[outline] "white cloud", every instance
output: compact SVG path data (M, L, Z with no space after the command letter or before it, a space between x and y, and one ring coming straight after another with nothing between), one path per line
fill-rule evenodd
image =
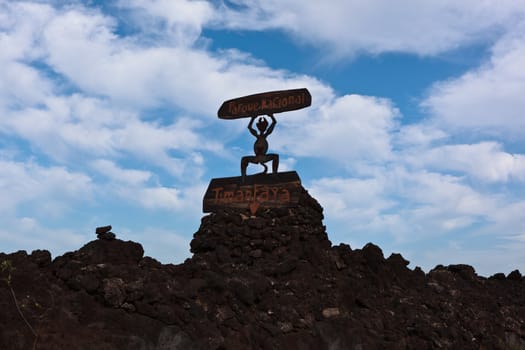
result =
M446 216L456 219L465 215L471 217L473 221L477 216L481 216L489 214L493 209L497 208L493 199L490 195L486 196L467 185L462 182L462 178L449 175L425 171L409 172L401 168L396 174L402 182L401 187L397 188L398 195L404 197L410 203L416 207L414 213L421 217L420 222L436 223L440 226L439 222Z
M44 53L38 49L41 38L41 31L38 29L43 26L54 16L55 12L51 6L44 4L40 4L28 2L18 2L0 1L0 62L14 59L26 61L39 57Z
M409 148L413 149L422 147L425 148L438 141L445 141L448 136L444 131L433 126L427 125L423 123L416 124L404 125L394 137L394 141L402 148Z
M382 194L385 192L385 184L383 180L378 178L368 178L364 179L352 178L323 178L314 181L309 187L314 197L325 203L330 207L329 214L341 218L347 218L355 215L361 220L367 221L376 216L381 210L390 208L392 203L384 198Z
M176 188L158 187L152 188L146 188L138 193L138 199L141 204L147 208L154 209L161 209L173 211L184 211L190 213L199 213L201 205L202 198L204 194L204 184L198 184L196 185L190 186L178 189Z
M132 228L125 228L121 230L122 234L117 235L122 239L130 239L141 243L144 249L146 256L150 256L158 260L163 263L181 263L187 258L191 258L190 247L190 239L174 231L155 227L151 227L138 231Z
M198 133L196 129L202 128L202 123L183 118L179 118L171 124L163 125L156 121L142 121L135 112L116 109L107 101L75 94L70 96L57 96L44 99L38 107L20 108L4 111L4 116L0 121L0 132L21 137L34 145L39 152L61 162L77 159L80 153L86 158L95 157L114 157L120 155L132 156L145 162L165 169L174 176L186 176L189 172L198 175L204 163L196 155L198 151L221 152L222 146L219 142L209 139ZM176 150L180 156L174 157L168 153Z
M493 48L490 60L477 69L468 72L458 78L438 83L433 86L422 105L429 110L436 124L454 132L461 131L471 133L475 131L501 138L511 136L516 138L522 135L525 128L525 117L523 113L525 109L525 100L522 95L525 90L525 22L498 41Z
M197 0L190 1L184 0L131 0L125 1L123 0L119 2L119 6L134 10L134 15L141 26L141 30L147 33L151 33L161 40L167 37L174 45L192 45L200 36L203 26L213 19L215 15L213 6L209 2ZM164 21L157 21L161 17Z
M279 171L282 172L289 171L293 171L294 169L294 165L295 165L297 160L294 158L280 158L279 163Z
M525 181L525 155L519 154L511 154L503 151L501 144L494 142L483 142L476 144L470 144L448 145L439 146L423 151L419 151L409 156L405 155L405 160L413 165L423 168L429 167L443 171L451 171L460 172L472 178L478 179L485 182L506 182L510 180Z
M142 42L140 37L119 37L114 32L114 20L99 14L78 10L71 10L56 16L44 29L45 45L48 55L46 59L56 73L63 75L86 93L107 96L117 103L138 107L150 107L162 103L179 107L196 114L215 116L217 108L221 102L233 96L247 94L262 90L282 89L287 87L310 86L315 90L330 90L311 77L290 76L287 72L274 70L249 62L233 60L229 51L213 55L201 49L173 45L155 46Z
M511 193L494 193L469 185L464 176L459 177L433 172L408 170L398 165L377 172L378 176L366 178L338 177L315 180L308 187L313 196L323 205L330 238L335 242L347 242L358 248L371 241L378 243L385 252L400 252L416 264L428 269L438 264L465 263L474 265L479 272L486 275L501 271L508 272L525 264L520 248L525 234L525 224L522 219L525 203L519 196L514 197ZM454 242L455 249L450 249L447 242ZM498 257L498 254L509 254L508 258Z
M50 10L46 20L33 22L26 16L31 13L22 8L16 8L16 25L30 28L30 33L38 33L40 40L28 40L27 57L33 52L46 53L37 57L39 63L49 64L52 73L59 76L61 80L54 80L55 75L44 75L26 63L8 62L11 66L18 67L22 74L12 71L10 83L23 99L18 108L11 108L14 92L3 91L6 102L0 121L0 132L27 140L40 152L60 162L65 162L81 154L87 158L110 158L123 155L134 157L163 168L173 175L183 177L191 174L198 177L205 165L199 151L222 152L222 144L195 130L208 125L195 120L202 114L208 119L215 116L217 107L225 99L266 89L270 90L306 86L317 96L314 103L319 104L333 95L332 89L312 78L304 76L293 76L285 71L274 70L253 62L245 56L234 55L229 51L213 55L201 49L180 47L175 44L153 45L142 39L143 33L127 37L116 35L116 20L97 11L78 6L54 10ZM175 122L167 124L165 116L142 121L144 107L173 107L189 111L188 117L173 116ZM156 2L151 10L156 14L165 6L171 6L166 2ZM79 92L67 95L64 85L79 88ZM176 6L205 6L201 3L181 3ZM27 93L32 85L37 92L34 97ZM139 1L131 6L142 6ZM28 82L17 88L24 81Z
M113 180L113 181L126 183L130 185L138 185L143 183L150 179L152 175L151 171L147 171L132 169L124 169L119 167L113 162L109 160L104 159L100 159L92 162L92 167L96 169L97 171Z
M13 215L22 204L31 206L34 213L44 216L48 215L59 216L65 215L72 202L79 201L89 201L92 197L93 185L90 177L82 173L72 172L63 167L44 167L29 161L24 163L7 160L0 160L0 191L2 195L0 199L0 212L5 214Z
M409 239L408 234L415 235L418 240L460 229L468 228L474 224L486 221L497 221L502 225L504 220L496 220L498 208L509 207L512 200L487 193L482 193L462 182L462 178L424 171L410 171L400 166L379 170L376 177L362 178L325 178L314 181L310 187L312 192L326 209L326 216L330 220L347 222L345 226L356 232L380 233L392 235L399 240Z
M341 0L322 3L293 0L237 0L235 8L223 8L221 25L230 28L249 30L282 29L302 41L327 48L329 54L340 56L366 52L376 54L387 52L405 52L423 55L433 55L456 48L494 34L498 30L510 26L524 17L525 2L521 0L487 1L468 0L464 1L428 1L406 0L394 2L386 1L355 1Z
M523 266L525 262L523 251L525 248L525 244L515 242L493 246L489 248L470 248L468 244L464 244L453 241L443 246L419 252L415 254L418 259L425 262L424 268L428 271L438 264L448 265L449 264L468 264L473 266L478 274L487 277L499 272L507 274L514 270L519 266Z
M207 184L199 182L192 183L187 185L180 183L172 187L157 185L135 184L125 184L113 182L103 186L105 196L114 195L125 200L134 206L141 207L151 211L165 211L182 213L197 220L201 211L202 201Z
M20 250L25 250L30 253L32 250L41 249L50 250L54 258L55 257L69 251L78 249L86 240L85 236L78 233L77 229L46 227L36 219L31 217L9 218L3 217L2 227L0 227L0 245L2 248L2 252L12 252Z
M2 70L0 70L0 100L0 110L4 108L16 108L22 106L36 104L46 98L52 92L52 85L42 75L39 71L29 66L12 61L4 62L0 61L2 65Z
M523 237L525 237L525 222L522 218L523 214L525 211L525 202L522 196L517 196L513 199L505 198L500 198L500 202L498 206L491 214L491 219L488 226L480 229L480 233L496 233L502 235L511 242L523 242Z
M153 45L144 38L149 34L140 33L135 36L123 37L115 33L117 23L114 18L78 5L54 9L46 6L46 15L43 20L31 21L31 11L24 7L6 6L9 17L17 20L11 25L16 29L5 34L13 36L19 27L26 28L25 48L6 57L6 63L17 69L9 70L8 85L15 88L0 91L7 102L1 106L0 132L14 139L20 138L28 142L38 155L44 155L61 164L83 163L90 164L95 171L104 173L110 180L106 185L95 184L97 190L105 188L123 198L136 199L138 204L151 209L183 210L184 207L199 208L203 189L199 181L206 163L201 152L206 151L220 154L223 150L222 145L198 130L208 126L194 117L201 112L214 117L218 106L222 100L266 88L270 90L307 85L318 97L314 103L319 103L332 96L332 90L314 79L303 76L292 76L285 71L273 70L253 61L250 57L229 51L213 55L201 49L182 47L176 41ZM147 166L160 167L184 181L173 186L144 184L151 179L151 173L122 167L118 162L131 158L142 162ZM192 19L180 17L168 18L168 25L200 27L200 16L206 17L206 4L202 2L178 2L176 6L199 7L202 11ZM192 112L188 117L174 116L172 123L164 116L143 118L144 108L157 106L182 108ZM155 2L151 8L152 14L165 13L165 7L174 5L167 2ZM19 95L21 103L13 109L14 91ZM50 65L43 69L36 69L31 65L35 63ZM145 4L136 1L130 6L139 8ZM32 86L38 92L33 96L29 93ZM68 93L72 86L78 92Z
M395 129L398 112L388 100L358 95L345 95L310 111L306 119L288 121L283 119L283 132L285 136L273 142L277 147L284 148L285 152L292 155L299 156L327 158L349 166L358 160L372 163L388 160L391 156L391 132Z
M40 28L46 24L55 13L49 5L29 3L0 1L0 64L2 68L0 72L0 109L4 106L12 106L17 107L38 102L51 92L52 86L39 70L27 65L27 62L37 59L42 58L43 53L40 48L41 32Z
M137 200L144 206L151 209L179 209L184 205L184 201L182 200L181 195L178 189L174 188L160 187L154 188L146 188L141 190L137 195Z

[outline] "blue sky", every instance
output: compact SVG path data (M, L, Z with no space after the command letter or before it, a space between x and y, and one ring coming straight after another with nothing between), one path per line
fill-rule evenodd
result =
M281 155L281 170L297 170L306 188L323 204L329 239L359 248L370 241L381 246L386 256L396 251L427 271L437 264L468 263L485 275L525 268L525 116L525 1L385 1L334 0L321 3L290 0L189 1L185 0L59 1L0 1L0 251L46 248L56 256L94 239L94 227L111 224L120 238L141 241L147 254L165 262L179 263L189 256L189 242L200 224L202 197L210 178L239 175L239 158L252 152L253 137L246 131L246 120L218 120L216 111L224 100L259 92L307 87L314 98L310 108L276 115L279 124L269 140L271 150Z

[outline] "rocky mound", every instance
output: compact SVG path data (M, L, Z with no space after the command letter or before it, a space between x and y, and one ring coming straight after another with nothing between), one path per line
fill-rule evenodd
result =
M488 278L477 276L473 268L466 265L438 266L427 274L418 268L407 269L408 262L398 253L385 259L380 248L372 244L353 250L347 245L332 246L325 231L321 206L304 190L298 208L261 210L255 217L242 210L223 211L205 216L191 243L192 258L179 265L164 265L152 258L143 256L141 244L117 240L107 227L97 231L99 238L74 252L67 253L52 260L48 251L20 252L0 255L1 280L0 285L0 349L377 349L525 349L525 280L517 270L508 275L498 274Z

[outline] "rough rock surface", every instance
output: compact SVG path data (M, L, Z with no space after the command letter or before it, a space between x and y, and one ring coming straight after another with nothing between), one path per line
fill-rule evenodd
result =
M11 254L0 253L0 349L394 349L525 349L525 280L519 271L483 278L467 265L438 266L427 274L420 269L407 269L408 262L398 253L385 259L380 248L372 244L353 250L347 245L332 246L322 223L323 215L321 206L305 191L298 208L262 210L252 217L249 212L232 210L206 215L191 244L192 258L179 265L164 265L152 258L143 256L141 244L102 237L77 250L51 260L49 252L39 250L28 254L22 251Z

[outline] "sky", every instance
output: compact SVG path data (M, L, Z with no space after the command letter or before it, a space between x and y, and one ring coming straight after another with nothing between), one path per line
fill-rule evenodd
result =
M270 152L281 154L280 171L297 170L305 188L323 205L329 240L359 248L370 242L381 246L386 257L395 251L426 271L438 264L470 264L483 276L525 268L525 0L372 0L332 0L321 2L293 0L220 0L0 1L0 251L49 249L54 257L75 249L96 238L94 231L97 226L111 225L118 238L141 242L147 254L164 263L180 263L190 256L189 243L201 223L203 195L211 178L239 176L240 158L252 154L253 138L246 129L248 119L218 120L217 111L224 100L266 91L305 88L312 94L312 107L275 115L278 124L269 139ZM260 171L259 166L249 166L249 174Z

